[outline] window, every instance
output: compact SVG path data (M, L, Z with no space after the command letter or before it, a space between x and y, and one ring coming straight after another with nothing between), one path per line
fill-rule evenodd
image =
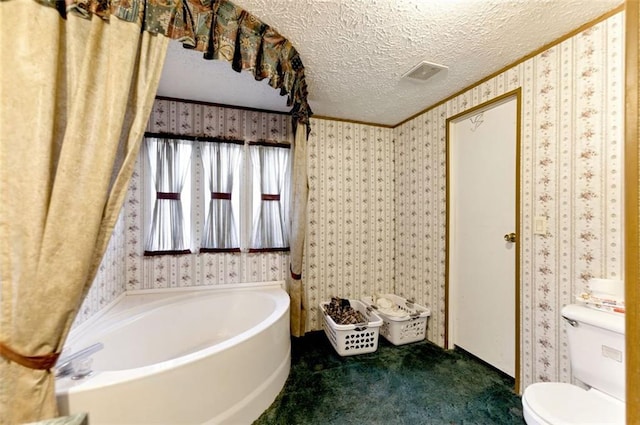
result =
M288 249L289 237L289 219L288 215L290 170L290 152L289 145L280 145L256 143L252 143L249 147L251 159L252 185L252 230L250 250L279 249Z
M161 138L147 138L145 143L147 153L149 177L147 188L153 199L153 207L149 232L145 244L145 255L189 253L191 240L190 235L191 185L190 171L191 167L192 145L190 141Z
M234 143L227 143L203 142L199 144L204 172L204 182L206 189L203 197L210 200L205 204L205 221L201 239L201 252L240 251L239 204L239 175L241 160L242 146Z
M162 135L147 133L145 145L148 160L145 176L147 193L145 255L174 254L190 253L200 242L200 252L224 252L289 250L289 213L291 160L289 145L269 142L251 142L246 145L244 141L218 138ZM190 220L192 212L203 212L203 228L193 229ZM198 186L192 183L195 176L201 174L201 182ZM203 205L193 205L191 199L197 200Z

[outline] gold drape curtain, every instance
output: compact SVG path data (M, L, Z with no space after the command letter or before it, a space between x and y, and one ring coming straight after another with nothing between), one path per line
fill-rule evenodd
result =
M23 367L25 357L50 355L59 352L81 302L97 270L122 204L157 87L168 42L167 37L141 32L140 25L115 19L108 22L95 17L87 19L72 15L63 20L54 8L45 7L32 0L0 0L0 93L2 101L0 114L0 336L0 423L14 424L45 419L56 415L53 372Z
M289 294L291 299L290 308L290 320L291 334L296 337L303 336L306 331L307 311L307 301L302 272L304 251L306 235L308 189L307 162L307 129L305 124L300 124L296 132L293 150L292 192L291 209L290 266L290 275L287 280Z

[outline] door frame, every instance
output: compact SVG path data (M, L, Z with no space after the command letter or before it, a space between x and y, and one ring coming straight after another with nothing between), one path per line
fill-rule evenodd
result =
M449 347L449 336L451 320L450 316L452 311L450 304L450 263L451 233L450 229L451 223L451 178L449 170L451 169L450 129L451 123L465 116L471 115L475 112L489 108L493 105L510 98L516 98L516 147L515 170L515 231L518 238L515 243L515 297L514 301L515 317L515 392L520 394L520 345L521 328L520 261L520 239L521 233L520 212L520 176L521 170L520 166L521 152L521 114L522 108L521 103L521 88L517 88L450 117L446 118L446 219L445 242L446 251L445 256L445 326L444 341L445 347Z
M640 327L637 323L640 319L640 269L638 261L640 257L640 165L638 159L640 155L640 146L638 139L640 132L640 116L638 112L640 101L640 85L639 80L640 57L638 43L640 39L640 5L638 0L625 0L625 110L624 167L625 179L624 184L625 196L624 229L625 237L624 258L625 299L627 308L625 316L626 372L626 415L627 423L638 423L640 419L640 348L636 342L640 336Z

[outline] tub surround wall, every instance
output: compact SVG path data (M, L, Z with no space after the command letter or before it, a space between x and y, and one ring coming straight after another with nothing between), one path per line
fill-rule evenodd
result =
M161 256L143 257L144 227L143 207L144 169L140 155L133 177L124 210L126 225L126 289L144 289L206 285L284 280L288 269L288 253L261 253L195 254L176 256ZM268 113L171 100L156 99L147 128L148 132L235 138L254 141L262 139L292 142L292 137L290 117L282 114ZM193 199L192 222L194 228L200 229L204 226L203 204L206 200L198 196ZM204 177L200 167L191 167L194 187L202 184ZM196 235L196 246L200 245Z
M575 293L581 291L589 277L621 279L623 267L623 206L622 181L624 58L624 14L619 13L396 128L397 190L396 291L433 307L428 338L440 344L444 342L444 276L446 125L447 118L517 88L522 87L521 170L521 260L521 388L535 381L571 381L569 358L560 313L562 306L573 302ZM532 223L536 215L548 218L548 234L534 236Z
M100 265L93 283L77 314L74 324L76 326L82 323L115 301L121 295L126 291L126 265L124 261L125 255L125 224L123 211L121 212L115 226L107 249Z
M129 290L274 281L285 279L288 268L288 253L263 253L195 254L179 256L164 256L144 257L144 222L143 199L144 177L143 156L139 155L122 211L97 275L73 325L78 325L110 304L121 294ZM147 128L148 132L227 137L254 141L261 139L287 141L292 139L290 116L281 114L261 112L199 104L193 102L156 99ZM205 218L202 214L203 198L196 198L192 216L193 225L202 227ZM199 185L203 178L201 169L192 166L194 184Z

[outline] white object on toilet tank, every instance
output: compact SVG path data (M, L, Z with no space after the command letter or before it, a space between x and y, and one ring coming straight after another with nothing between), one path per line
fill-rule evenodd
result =
M614 298L620 300L624 300L624 281L621 280L593 278L589 280L589 287L593 296L600 298Z
M566 327L569 340L572 370L574 377L587 385L622 401L625 401L625 356L624 315L597 310L578 305L568 305L562 309L562 315L569 323Z

